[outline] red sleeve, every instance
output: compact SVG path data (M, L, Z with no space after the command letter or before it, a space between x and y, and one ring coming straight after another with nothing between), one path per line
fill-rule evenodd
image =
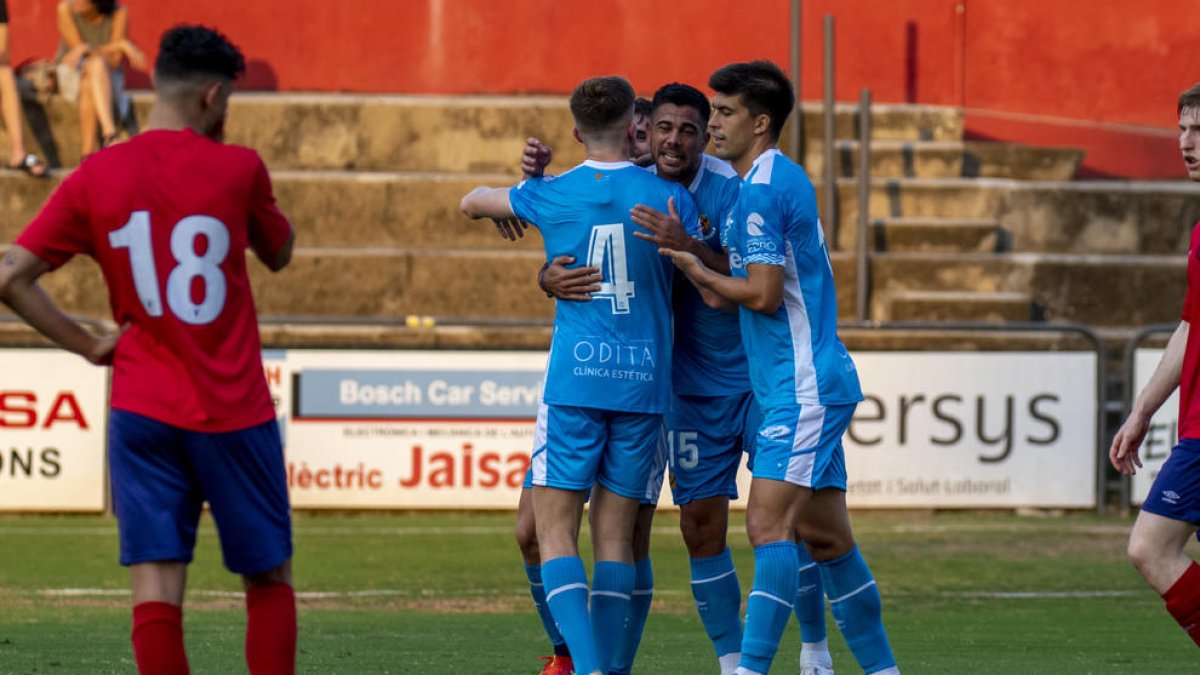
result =
M1196 259L1200 252L1197 248L1198 236L1200 232L1200 222L1192 229L1187 266L1187 287L1181 315L1182 320L1191 324L1200 309L1200 297L1197 297L1200 292L1200 279L1196 279L1200 274L1200 260Z
M93 250L91 234L87 216L83 172L77 169L59 185L35 218L18 237L15 243L30 251L56 269L69 261L75 254L91 254Z
M256 165L250 205L249 232L249 242L254 251L264 258L270 258L283 246L292 230L291 224L277 207L269 174L261 159L255 153L254 160Z

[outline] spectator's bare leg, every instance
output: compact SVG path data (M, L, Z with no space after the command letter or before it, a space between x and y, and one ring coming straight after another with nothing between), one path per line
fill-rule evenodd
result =
M116 131L113 109L111 79L106 65L100 57L89 57L85 63L81 88L80 102L81 112L84 107L83 103L85 98L91 98L93 122L89 125L85 124L83 139L87 139L89 130L92 140L90 144L84 142L85 153L96 150L95 131L95 123L99 123L102 137L107 139L115 135Z
M97 136L95 106L91 93L88 74L86 70L81 76L80 89L78 104L80 119L81 159L97 150L98 140Z
M13 70L4 64L0 69L0 112L10 140L10 158L8 164L15 167L24 161L26 150L23 140L23 120L21 112L20 101Z
M10 64L7 46L7 24L0 24L0 114L10 139L10 158L9 165L14 166L22 162L26 154L26 150L23 141L23 124L20 105L20 101L15 79Z

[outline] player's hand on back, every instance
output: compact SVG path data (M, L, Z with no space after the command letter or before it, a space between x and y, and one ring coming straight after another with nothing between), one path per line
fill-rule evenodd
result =
M553 259L540 278L543 290L558 299L576 301L587 301L591 299L591 293L599 291L603 278L598 267L586 266L568 269L566 265L574 263L576 259L572 256L559 256Z
M522 172L526 178L534 178L542 176L552 160L552 152L550 148L535 137L529 137L522 154L521 163Z
M1132 475L1136 473L1136 469L1142 467L1139 452L1140 447L1149 429L1149 419L1136 412L1132 412L1115 435L1110 447L1109 456L1112 466L1119 472L1126 475Z
M662 248L678 250L688 250L693 238L686 230L680 218L673 197L668 199L668 213L665 214L651 207L639 204L631 210L631 217L634 223L649 232L634 231L634 236L651 242Z
M504 219L492 219L497 229L498 234L504 239L511 241L515 241L524 236L525 230L529 228L530 224L516 217Z

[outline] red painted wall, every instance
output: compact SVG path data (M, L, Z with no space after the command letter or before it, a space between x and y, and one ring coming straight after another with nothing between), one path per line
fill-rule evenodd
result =
M471 93L567 92L583 76L623 73L644 93L671 79L703 86L712 70L729 61L765 57L787 66L790 0L747 0L738 3L698 0L675 5L632 0L571 1L553 0L220 0L128 0L132 36L152 58L157 38L172 23L191 21L220 26L246 53L251 67L243 88L289 90L458 94ZM1180 0L803 0L803 97L821 97L822 16L832 13L837 21L837 93L840 100L857 100L860 88L872 87L876 101L961 105L967 109L967 131L972 137L1088 147L1086 170L1093 174L1176 177L1181 174L1172 136L1175 96L1200 77L1200 50L1194 47L1198 24ZM56 0L9 0L13 60L52 55L57 43L54 22ZM131 85L148 85L145 75L131 77Z

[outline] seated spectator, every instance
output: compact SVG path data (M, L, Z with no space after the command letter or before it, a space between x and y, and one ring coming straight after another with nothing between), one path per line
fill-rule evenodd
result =
M131 114L131 103L124 92L124 74L121 68L125 58L136 68L144 67L145 59L141 51L127 38L128 18L126 9L114 0L60 0L57 15L60 43L56 58L59 90L61 94L79 105L81 128L81 154L85 156L114 142L118 136L117 122ZM97 141L97 125L101 135Z
M13 71L10 65L7 42L8 30L7 8L5 0L0 0L0 113L10 140L10 157L7 163L8 168L23 171L35 177L48 177L48 167L34 155L26 152L24 141L24 125L20 99Z

